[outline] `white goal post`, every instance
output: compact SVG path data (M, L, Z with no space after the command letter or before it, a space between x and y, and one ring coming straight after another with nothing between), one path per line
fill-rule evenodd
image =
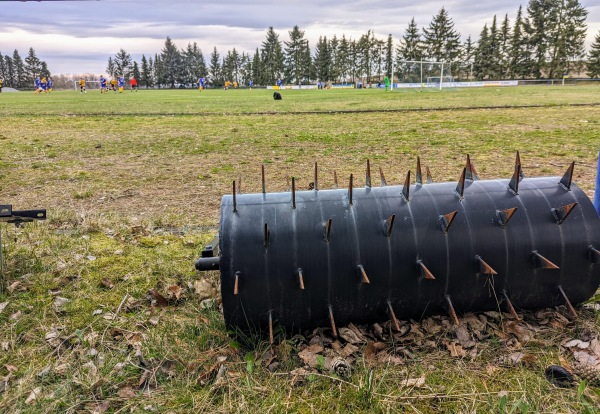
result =
M98 81L94 81L86 80L86 85L85 83L86 90L100 90L100 82ZM80 87L79 84L79 80L75 80L77 81L74 81L74 87L75 91L79 91Z
M399 79L409 84L417 84L423 87L433 87L442 89L444 83L449 82L454 82L454 77L449 73L447 63L442 61L399 61L397 71L400 74Z

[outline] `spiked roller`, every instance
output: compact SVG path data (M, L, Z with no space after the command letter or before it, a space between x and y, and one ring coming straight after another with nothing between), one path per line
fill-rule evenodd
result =
M418 160L416 183L412 185L410 170L401 186L388 185L380 168L381 187L371 186L371 164L367 164L365 187L355 187L352 174L347 184L335 189L323 189L318 185L316 163L313 185L309 191L297 191L295 178L291 179L291 191L271 193L264 192L253 194L240 194L234 181L232 194L222 198L218 257L202 257L195 265L198 270L220 269L223 310L226 323L233 330L262 332L272 338L274 325L283 327L288 333L328 325L336 335L338 326L389 320L398 327L398 319L419 318L428 314L448 314L456 324L460 314L470 311L503 310L517 316L517 309L565 305L574 316L576 306L593 295L600 285L600 219L591 201L573 181L573 163L563 177L524 177L518 153L513 176L505 179L480 180L469 156L457 182L433 183L428 167L425 181Z

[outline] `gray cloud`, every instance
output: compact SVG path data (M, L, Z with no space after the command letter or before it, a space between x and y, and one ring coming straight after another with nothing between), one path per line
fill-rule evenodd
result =
M491 23L494 14L501 21L506 13L513 21L521 0L508 0L501 3L463 0L437 1L398 1L332 0L326 3L315 0L293 1L258 0L251 2L237 0L224 2L212 0L198 2L178 0L165 1L149 0L105 0L100 1L44 2L4 2L0 11L0 50L5 54L16 48L24 54L30 46L35 48L39 56L47 61L52 71L71 73L103 71L108 58L123 47L138 60L143 52L148 56L160 51L167 35L181 48L196 40L207 58L215 45L223 53L235 47L241 51L251 52L262 43L268 26L274 26L281 40L287 40L287 32L296 24L305 30L313 46L319 35L357 37L371 29L380 37L386 37L390 32L397 41L413 16L420 27L426 26L444 5L464 40L469 35L476 39L484 24ZM588 9L588 42L592 41L600 26L600 5L594 4L597 0L587 0L582 2Z

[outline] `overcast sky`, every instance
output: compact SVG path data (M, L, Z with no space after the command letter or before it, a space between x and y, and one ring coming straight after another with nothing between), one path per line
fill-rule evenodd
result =
M24 59L31 46L40 58L46 61L52 73L104 73L108 58L123 48L139 61L142 55L152 56L162 48L166 37L170 36L181 50L190 42L197 42L207 61L215 45L221 54L235 47L240 51L253 52L265 38L266 29L272 25L283 40L288 40L288 31L296 24L304 31L313 48L319 36L345 35L356 39L371 28L379 38L386 38L390 32L397 43L413 16L420 27L426 26L442 7L446 7L463 39L470 35L476 40L484 24L491 22L495 14L501 21L506 13L513 22L520 3L526 8L527 0L482 1L464 0L410 0L330 0L326 2L313 0L195 1L169 0L31 1L0 1L0 51L3 55L10 54L17 48ZM600 29L600 0L584 0L580 2L588 9L588 33L586 45L590 44Z

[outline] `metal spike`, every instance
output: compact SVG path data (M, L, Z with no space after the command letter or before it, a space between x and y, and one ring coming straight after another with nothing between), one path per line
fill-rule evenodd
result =
M367 159L366 172L365 187L370 188L371 186L371 174L370 163L369 159Z
M332 223L332 218L329 218L325 224L325 241L328 242L330 241L330 235Z
M509 312L515 319L519 320L521 319L517 313L506 291L504 289L503 294L505 301L506 299L507 307Z
M270 344L274 344L273 329L272 314L272 310L269 310L269 338Z
M291 182L292 180L292 208L295 209L296 207L296 194L295 181L295 177L292 177Z
M400 331L400 325L398 320L396 317L390 301L387 302L388 306L388 309L390 314L390 318L396 331Z
M363 266L359 264L357 267L359 270L360 271L363 283L368 284L370 284L370 281Z
M333 336L337 339L338 335L336 327L331 305L328 306L330 322Z
M394 214L385 220L383 228L385 236L389 238L391 236L394 224L395 218L395 214Z
M265 175L265 167L263 164L261 167L261 171L262 189L262 193L265 194L266 194L266 190Z
M436 279L429 269L426 267L422 260L418 259L420 260L417 260L417 265L420 267L421 271L421 277L425 279L431 280L435 280Z
M448 231L456 216L458 211L456 211L458 210L454 211L444 215L440 215L439 218L442 230L444 233L448 233Z
M458 182L457 185L456 190L455 190L461 199L463 198L464 194L465 187L466 173L466 167L464 167Z
M264 246L266 247L269 245L270 241L270 234L269 230L268 225L267 223L264 223Z
M338 189L338 180L336 171L334 169L334 189Z
M232 184L232 188L233 206L233 211L234 213L237 212L237 208L236 193L236 184L235 180L233 180Z
M416 179L416 184L422 185L423 184L422 179L422 173L421 166L420 157L417 157L417 164L415 177Z
M318 167L317 162L315 162L314 167L314 190L317 191L318 191Z
M234 290L234 295L238 295L239 291L239 278L241 274L240 270L235 273Z
M303 277L303 270L304 269L300 268L298 270L298 276L299 286L301 290L303 290L305 289Z
M433 179L429 168L427 165L426 168L427 184L429 184L433 183Z
M383 171L381 167L379 167L380 176L381 184L382 187L387 185L387 184Z
M488 275L497 275L497 272L487 263L478 255L476 255L475 258L479 265L479 273L485 274Z
M536 268L547 269L559 269L559 267L555 264L537 252L537 250L532 251L532 253L534 259L536 267Z
M577 204L579 203L575 202L570 204L563 206L559 208L552 208L551 210L554 217L556 221L559 225L563 223Z
M600 251L592 246L591 244L589 247L589 257L591 262L594 263L600 263Z
M515 164L515 168L517 165L521 166L521 168L519 170L519 175L521 181L524 177L524 173L523 173L521 160L519 151L517 151L516 153Z
M469 154L467 154L466 169L466 173L465 178L473 181L478 180L479 180L479 176L478 176L473 164L472 163Z
M402 191L402 194L406 202L409 202L410 184L410 169L407 173Z
M239 194L241 194L241 190L242 178L241 176L238 177L237 192Z
M496 215L500 226L504 228L517 210L516 206L515 208L511 208L503 210L496 210Z
M578 315L576 311L570 301L563 289L561 285L559 285L558 288L561 294L565 300L567 308L574 317L577 317Z
M575 161L573 161L561 179L559 183L565 190L570 191L571 184L573 176Z
M511 191L516 195L518 195L519 184L520 180L521 172L521 166L522 165L519 164L515 165L515 169L512 177L509 183L509 190Z
M449 312L455 326L459 326L460 324L460 322L458 318L452 303L451 299L449 295L447 295L445 296L449 306Z
M350 174L348 191L349 205L352 205L353 203L353 176L354 175Z

